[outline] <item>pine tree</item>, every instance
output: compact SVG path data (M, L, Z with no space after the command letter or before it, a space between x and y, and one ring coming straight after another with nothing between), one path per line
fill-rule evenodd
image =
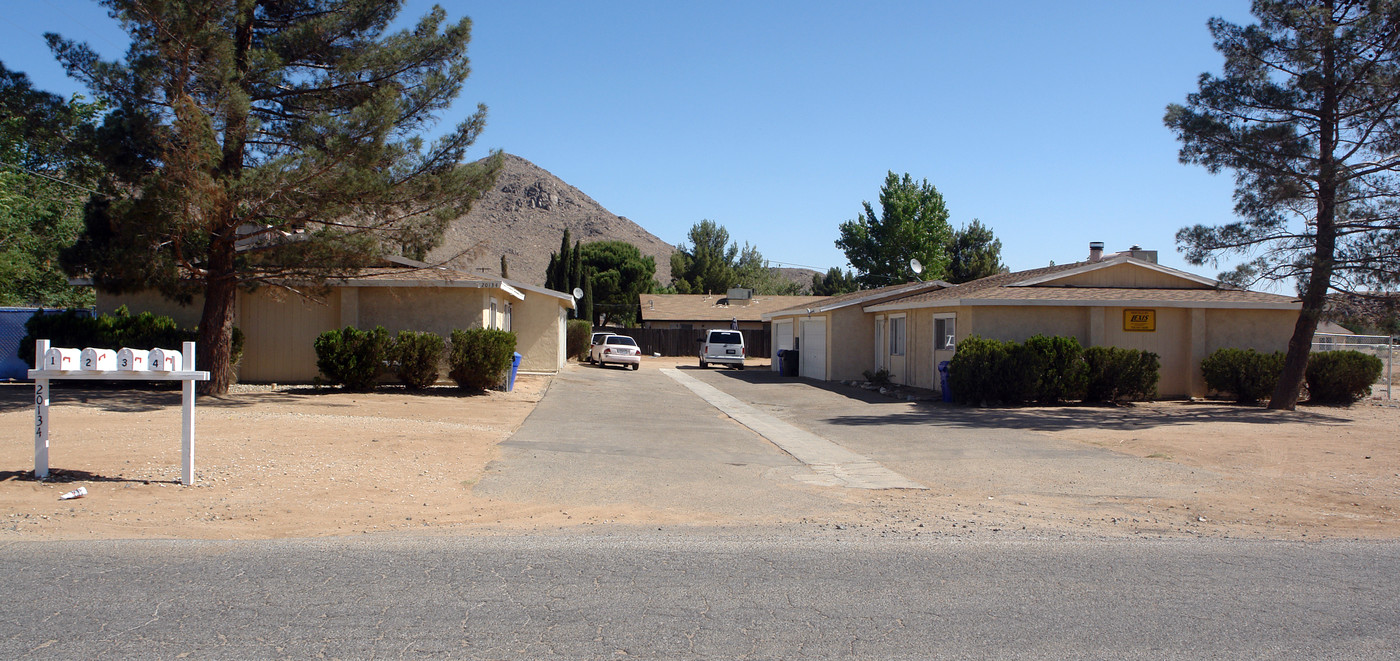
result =
M198 362L212 373L202 390L218 394L227 391L234 305L239 287L310 282L351 274L395 250L415 254L436 242L448 219L460 216L491 183L500 167L499 156L470 167L460 163L484 126L485 106L428 145L419 136L457 97L468 75L469 19L447 24L442 8L435 8L410 29L389 32L402 3L394 0L252 0L198 3L157 0L102 0L131 36L132 44L124 61L103 62L91 48L51 34L46 39L70 75L80 79L112 109L99 133L99 154L111 175L102 188L111 197L88 205L86 236L65 258L67 268L90 273L99 288L116 292L150 288L181 301L203 296Z
M1198 225L1180 230L1176 238L1191 264L1214 264L1221 254L1238 253L1257 256L1222 279L1240 285L1263 279L1298 281L1302 306L1269 407L1290 410L1297 404L1317 323L1327 308L1329 290L1374 295L1400 285L1400 156L1400 4L1397 0L1255 0L1253 10L1260 24L1241 27L1216 18L1208 26L1225 61L1224 76L1201 75L1198 91L1189 95L1186 104L1170 104L1164 120L1181 142L1180 160L1217 172L1228 168L1236 173L1235 211L1243 220L1216 227Z

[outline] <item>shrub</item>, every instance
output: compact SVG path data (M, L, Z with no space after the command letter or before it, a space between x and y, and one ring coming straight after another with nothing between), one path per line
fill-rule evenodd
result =
M1076 338L1063 336L1050 337L1039 335L1030 338L1023 344L1027 357L1025 368L1032 369L1031 375L1035 377L1034 398L1041 403L1052 403L1083 398L1087 382L1087 366L1083 357L1084 350Z
M892 375L886 368L881 368L876 371L865 370L862 374L866 381L876 385L883 386L890 384Z
M36 314L25 323L26 335L21 341L17 355L28 364L34 364L34 346L36 339L48 339L53 347L87 348L92 347L116 350L126 347L145 349L158 348L180 349L184 341L198 341L198 329L181 329L171 317L144 312L133 316L123 305L109 315L90 315L85 311L71 309L52 314ZM236 365L241 358L245 337L237 326L232 331L230 365Z
M1282 370L1285 355L1282 351L1264 355L1251 349L1244 350L1229 348L1224 348L1216 351L1202 361L1201 367L1206 385L1212 390L1232 395L1239 404L1255 404L1272 393Z
M1370 394L1372 385L1380 378L1384 365L1378 357L1351 350L1316 352L1310 355L1305 375L1311 402L1330 404L1350 404Z
M1086 401L1112 402L1120 400L1142 400L1155 398L1159 376L1160 361L1157 354L1145 351L1112 347L1095 346L1084 350L1084 358L1087 368Z
M567 321L566 338L567 357L576 357L580 360L586 360L590 347L590 340L592 332L592 324L587 320L581 319Z
M511 332L493 329L475 328L467 330L453 330L451 334L451 347L449 357L449 375L460 387L484 390L501 384L512 364L516 343L516 336Z
M959 343L949 366L949 385L952 397L959 403L974 404L1005 401L1005 389L1002 375L1007 369L1014 343L971 336Z
M391 354L396 377L410 389L424 389L434 384L438 378L446 345L442 337L430 332L417 332L405 330L399 332L393 343Z
M321 333L314 342L318 369L330 382L342 385L347 390L358 392L372 391L379 376L384 369L391 346L391 339L388 333L381 325L365 332L348 326L342 330L331 330Z

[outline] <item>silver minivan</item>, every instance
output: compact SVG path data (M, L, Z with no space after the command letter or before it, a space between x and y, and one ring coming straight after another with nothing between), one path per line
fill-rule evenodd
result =
M709 330L701 341L701 346L699 356L699 367L705 368L712 364L728 364L743 370L746 356L746 349L742 332L735 330Z

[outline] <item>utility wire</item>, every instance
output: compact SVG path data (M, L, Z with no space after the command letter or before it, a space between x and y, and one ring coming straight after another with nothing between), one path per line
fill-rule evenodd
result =
M33 171L18 165L0 161L0 165L12 168L31 175L39 177L64 185L91 193L107 197L104 193L53 177L39 172Z

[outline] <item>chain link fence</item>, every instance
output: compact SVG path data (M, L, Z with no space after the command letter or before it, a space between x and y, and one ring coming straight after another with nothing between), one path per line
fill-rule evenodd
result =
M1393 371L1396 360L1400 355L1400 347L1396 343L1396 338L1391 336L1352 335L1346 334L1316 333L1312 346L1312 352L1342 350L1352 350L1376 356L1382 361L1383 367L1380 379L1372 388L1372 395L1378 397L1382 388L1385 392L1385 399L1390 400L1394 399L1393 386Z

